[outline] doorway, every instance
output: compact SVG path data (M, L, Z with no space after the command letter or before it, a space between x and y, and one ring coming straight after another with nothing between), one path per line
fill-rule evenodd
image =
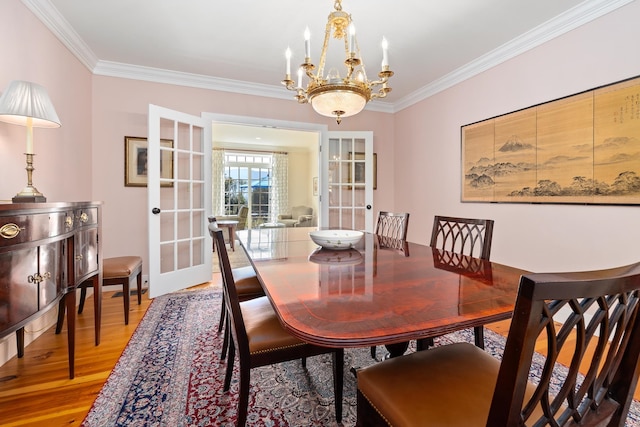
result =
M282 122L269 120L268 125L259 119L244 117L235 117L212 115L212 127L213 149L235 154L240 156L269 155L273 153L286 153L288 160L288 170L287 203L289 207L302 205L312 207L316 226L319 224L320 204L319 192L314 190L314 182L318 182L320 158L320 137L324 126L311 124ZM238 163L229 168L225 165L225 192L228 182L237 187L231 201L238 200L238 205L256 201L257 205L252 208L250 225L254 227L274 219L278 213L284 214L289 212L270 212L263 202L268 191L265 187L270 179L262 175L269 174L267 169L246 164L242 165ZM236 179L236 174L238 180L232 183L227 179ZM262 174L259 178L254 177L255 173ZM253 175L249 177L249 168Z

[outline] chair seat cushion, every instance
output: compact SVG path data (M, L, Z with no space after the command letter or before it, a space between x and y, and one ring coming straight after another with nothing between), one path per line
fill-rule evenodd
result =
M142 265L142 259L138 256L122 256L120 257L105 258L103 261L103 279L120 278L128 277Z
M277 316L268 298L265 296L241 302L240 305L249 342L249 349L251 354L276 350L297 346L306 344L283 329Z
M236 286L238 296L241 301L250 297L263 296L265 294L263 289L253 267L249 266L233 268L232 272Z
M499 361L481 349L468 343L455 343L388 360L359 371L357 377L359 390L392 426L435 426L460 427L485 426L486 424L500 365ZM531 384L526 394L530 396L533 391Z

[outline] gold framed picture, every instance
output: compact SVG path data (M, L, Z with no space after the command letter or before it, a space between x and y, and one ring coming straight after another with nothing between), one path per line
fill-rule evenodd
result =
M147 159L148 143L147 138L125 136L125 181L124 185L130 187L147 187ZM161 178L168 179L173 179L173 157L171 151L161 150L161 162L160 166ZM160 143L162 147L173 148L173 140L167 139L161 139ZM173 187L173 182L162 182L160 186L167 187Z

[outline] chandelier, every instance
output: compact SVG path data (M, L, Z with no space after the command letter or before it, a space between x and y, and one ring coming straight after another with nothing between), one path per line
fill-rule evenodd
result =
M367 102L377 98L383 98L392 90L387 83L389 79L394 73L389 70L388 57L388 43L384 37L382 43L383 58L381 70L378 74L379 80L368 80L355 35L355 31L350 14L342 11L341 0L335 0L334 11L329 14L318 69L314 75L313 70L317 67L311 62L310 45L310 33L308 27L305 31L305 59L298 70L298 84L291 79L291 50L287 47L286 54L286 77L282 82L288 90L296 92L295 98L300 103L310 103L318 114L329 117L335 117L339 125L342 118L352 116L363 110ZM328 47L332 31L334 39L343 40L344 44L346 75L342 78L336 68L331 68L325 77L324 71ZM303 88L303 73L308 77L308 84Z

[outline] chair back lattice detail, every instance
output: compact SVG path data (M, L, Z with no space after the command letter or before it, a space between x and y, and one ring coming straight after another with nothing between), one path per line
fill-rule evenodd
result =
M409 213L396 213L384 211L379 211L375 234L377 235L399 240L406 240L408 228L409 217Z
M497 380L498 385L494 393L487 426L549 425L554 426L582 425L623 426L631 403L639 375L640 339L639 292L640 286L640 262L629 266L591 272L524 275L521 279L519 293ZM527 400L525 391L535 350L547 355L535 392ZM566 369L557 363L561 351L570 364ZM580 365L589 367L585 375L579 375ZM546 342L547 349L536 348L536 343ZM557 384L556 393L552 395L553 383Z
M485 219L457 218L458 217L435 216L431 238L430 246L435 248L488 260L490 256L494 221Z

